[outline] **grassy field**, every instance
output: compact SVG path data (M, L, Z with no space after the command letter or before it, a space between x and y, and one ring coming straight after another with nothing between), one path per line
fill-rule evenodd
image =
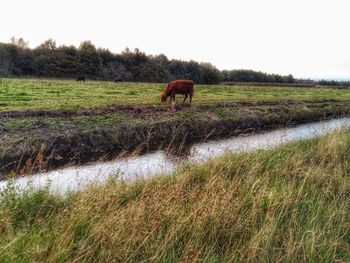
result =
M118 83L94 81L80 82L65 80L6 79L0 79L0 179L6 177L12 170L16 174L27 174L68 164L79 164L91 161L113 159L121 153L136 153L167 148L177 148L181 143L188 144L209 139L217 139L252 131L349 115L350 111L350 90L325 88L224 86L196 85L194 102L192 106L181 104L182 96L178 97L177 111L172 111L169 104L160 104L160 95L166 84L127 83Z
M350 262L350 162L350 135L348 131L334 133L325 137L288 145L272 150L237 155L230 154L201 165L187 165L170 175L129 183L111 180L104 186L90 186L86 190L63 197L52 195L45 191L36 192L30 191L16 195L11 185L0 196L0 262L234 262Z
M6 111L36 109L76 109L97 107L115 104L160 104L160 94L163 90L166 84L126 83L118 83L94 81L79 82L64 80L13 79L0 79L0 111ZM209 104L221 102L238 102L247 101L251 102L262 101L295 100L293 101L334 99L335 100L350 100L350 90L341 90L326 88L275 87L252 87L211 85L195 85L195 91L194 104ZM182 96L179 96L178 101L181 102Z
M46 191L35 192L31 190L17 195L11 184L0 195L0 262L233 262L350 262L350 180L349 175L350 133L343 131L321 138L288 145L274 150L237 155L231 154L201 165L185 166L171 175L130 183L111 180L103 186L91 186L84 190L63 197L52 195ZM152 150L185 144L286 125L350 115L350 91L325 88L275 87L248 87L196 85L193 107L178 107L175 112L166 106L161 106L159 96L165 84L91 82L80 83L60 80L0 79L0 173L0 179L7 177L7 172L13 171L17 174L27 174L64 165L114 158L118 153Z

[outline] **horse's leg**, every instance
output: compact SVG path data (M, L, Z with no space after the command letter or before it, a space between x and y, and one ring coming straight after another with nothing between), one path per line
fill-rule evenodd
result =
M193 93L190 93L190 105L192 102Z
M175 110L175 104L176 103L175 99L176 101L175 96L175 92L173 92L171 96L172 106L172 110Z
M188 93L186 93L184 98L183 102L184 104L188 96Z

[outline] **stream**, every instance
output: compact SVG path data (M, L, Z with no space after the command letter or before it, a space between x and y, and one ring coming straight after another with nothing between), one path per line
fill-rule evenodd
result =
M188 155L184 158L176 160L169 158L164 151L158 151L143 155L114 160L112 161L80 166L75 166L13 179L14 186L21 190L25 189L30 186L36 189L47 187L53 193L63 194L69 191L79 190L88 184L95 183L102 183L112 176L118 175L118 177L127 180L134 180L138 178L145 178L153 175L170 173L185 162L201 163L211 158L217 157L229 152L237 153L242 152L253 151L259 149L270 149L279 145L304 139L312 138L324 135L332 131L350 126L350 118L342 118L325 121L310 123L290 128L284 128L263 133L234 137L227 139L196 144L191 147ZM8 184L9 180L0 181L0 191L4 189Z

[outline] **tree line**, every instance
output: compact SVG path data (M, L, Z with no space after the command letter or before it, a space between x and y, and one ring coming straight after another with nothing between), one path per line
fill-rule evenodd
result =
M199 63L195 61L185 61L174 59L169 60L164 54L156 55L148 55L136 48L132 51L127 48L119 54L113 53L107 49L101 48L97 48L89 41L82 42L79 47L62 45L57 47L55 40L49 39L33 49L28 47L28 43L22 38L17 39L13 37L9 43L0 43L0 76L23 76L44 77L67 78L75 78L78 76L84 76L89 79L98 80L112 80L116 78L126 81L143 82L166 82L176 79L192 79L195 83L210 84L216 84L222 82L258 82L281 83L297 83L306 80L297 80L291 75L284 76L276 74L270 74L249 70L219 70L210 63Z

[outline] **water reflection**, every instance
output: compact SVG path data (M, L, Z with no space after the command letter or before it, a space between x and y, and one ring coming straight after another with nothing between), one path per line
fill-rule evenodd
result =
M111 176L116 174L126 180L133 180L137 178L142 178L161 173L169 173L173 171L185 161L194 162L202 162L214 157L216 157L228 152L243 152L276 147L281 144L315 137L326 134L334 130L350 126L350 118L342 118L333 120L302 125L292 128L282 129L254 135L235 137L228 139L198 144L192 146L186 159L178 159L172 160L164 151L158 151L153 153L90 165L72 167L20 178L15 180L15 185L20 189L28 188L28 184L35 188L43 187L49 185L50 191L58 193L64 193L68 191L80 189L90 183L100 183L105 181ZM0 181L0 190L6 186L7 181Z

